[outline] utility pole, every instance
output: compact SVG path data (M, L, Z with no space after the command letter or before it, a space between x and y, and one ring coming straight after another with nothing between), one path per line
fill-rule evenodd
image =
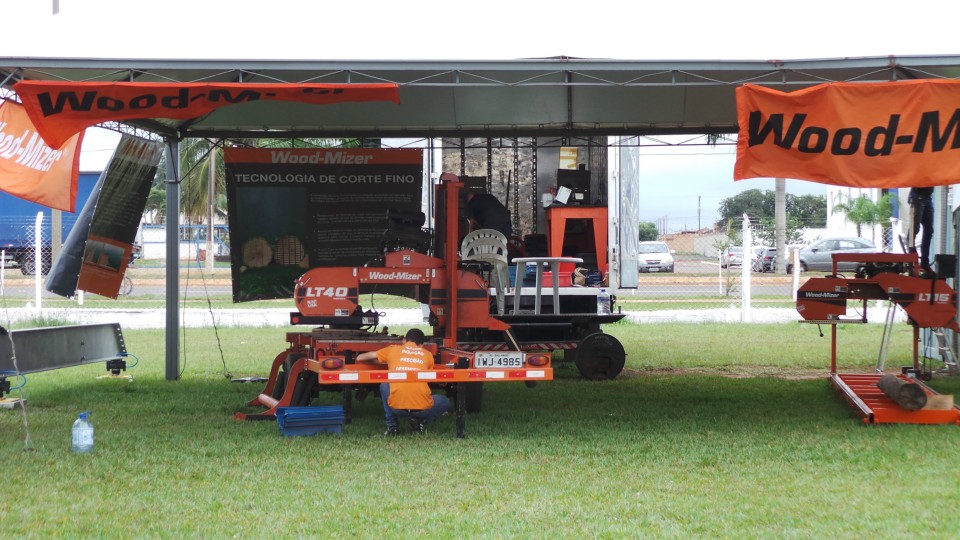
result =
M701 197L702 196L698 195L698 206L697 210L698 222L697 220L698 225L697 230L701 230Z

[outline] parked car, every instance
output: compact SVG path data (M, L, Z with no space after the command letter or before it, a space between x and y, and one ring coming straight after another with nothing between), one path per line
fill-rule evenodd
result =
M853 237L838 237L818 240L799 250L799 263L801 271L813 270L822 271L832 271L833 266L832 255L836 253L874 253L879 251L872 241L863 238ZM838 271L855 271L858 263L838 263ZM787 263L787 272L793 272L792 260Z
M661 241L645 241L639 243L639 249L638 253L639 261L639 272L674 272L675 265L672 253L667 244Z
M128 262L128 266L133 265L136 260L142 258L142 245L136 242L132 244L131 249L130 257Z
M777 249L773 247L759 247L755 249L756 256L752 260L751 267L752 271L759 272L771 272L775 271L777 253Z
M729 266L738 266L742 265L743 259L743 248L740 246L729 246L722 251L720 258L720 264L721 268L726 268Z
M752 246L752 254L750 259L751 269L752 271L754 262L760 257L762 253L767 247L761 246Z

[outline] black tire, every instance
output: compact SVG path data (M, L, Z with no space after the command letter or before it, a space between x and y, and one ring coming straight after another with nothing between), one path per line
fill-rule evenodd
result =
M23 256L18 258L17 257L17 262L23 275L34 275L36 272L36 262L34 257L30 256ZM51 262L49 258L49 254L42 254L43 261L41 267L42 275L47 275L51 267Z
M299 352L293 352L288 354L284 360L281 368L278 372L274 388L271 395L274 399L281 399L285 391L287 382L294 363L299 359L307 356L303 353Z
M622 345L614 336L598 332L587 336L579 342L575 358L576 365L582 376L591 380L607 380L616 378L622 371L625 364L625 351Z
M120 288L118 292L119 296L127 296L131 294L133 289L133 284L130 278L125 276L122 280Z
M282 369L278 371L274 387L271 393L271 397L275 399L280 399L282 396L285 388L287 375L286 371Z
M470 383L465 385L466 391L466 398L465 409L467 413L479 413L482 407L483 383Z
M18 265L22 274L25 275L35 275L35 264L32 258L28 260L24 259L18 259Z
M308 406L313 398L315 386L318 384L316 374L305 370L300 373L295 384L291 400L291 406Z

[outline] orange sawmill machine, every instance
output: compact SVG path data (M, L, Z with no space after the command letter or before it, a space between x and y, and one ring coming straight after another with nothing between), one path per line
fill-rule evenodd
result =
M313 268L296 281L294 296L297 311L290 313L291 325L312 325L311 331L286 333L287 348L275 357L264 390L246 406L264 409L257 413L236 412L235 419L273 419L279 407L308 405L322 390L341 392L346 422L352 418L352 401L377 392L380 382L424 381L446 390L454 398L458 438L464 436L465 413L480 411L483 382L521 382L530 387L553 378L552 355L553 350L574 350L581 373L599 378L620 373L626 356L618 340L600 331L600 325L623 319L623 313L597 314L597 293L561 295L557 306L548 301L543 310L498 311L486 267L460 261L459 254L462 225L459 209L462 182L454 175L445 172L436 187L435 232L423 229L424 216L389 215L381 259L361 267ZM411 298L429 307L428 321L433 331L425 345L437 358L434 371L390 372L373 365L354 362L357 355L402 342L402 336L388 334L386 328L378 331L380 312L360 306L360 295L375 292ZM521 294L522 284L517 282L512 294Z
M955 352L945 331L960 333L960 326L957 322L958 295L944 279L955 274L956 256L939 254L936 258L937 274L921 273L917 253L839 253L833 255L832 275L810 278L798 289L796 305L804 323L829 325L831 330L831 359L830 380L835 389L866 423L960 424L960 410L955 406L938 409L905 410L877 386L885 371L885 365L896 308L902 308L913 331L912 338L913 365L902 368L896 376L905 384L917 384L930 397L938 393L922 382L931 378L933 371L925 358L921 367L919 348L922 330L927 329L936 340L943 362L942 371L956 374L958 369ZM843 324L866 324L869 301L888 301L888 309L876 367L873 373L837 373L837 326ZM838 272L839 263L852 263L856 268L853 276L845 277ZM848 316L848 301L859 305L856 316Z

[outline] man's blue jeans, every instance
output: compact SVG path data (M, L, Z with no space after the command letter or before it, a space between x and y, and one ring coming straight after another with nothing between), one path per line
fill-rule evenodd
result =
M913 216L914 247L919 244L920 247L919 260L921 267L929 267L931 259L931 254L932 240L934 225L934 212L932 199L928 198L918 197L918 199L913 201L912 206ZM918 242L918 240L915 235L923 229Z
M384 409L386 421L386 425L388 429L399 427L398 421L399 417L409 417L418 421L426 425L451 410L451 403L447 396L440 394L432 394L434 404L432 408L421 410L402 410L394 409L388 405L389 387L389 383L381 383L380 388L380 392Z

